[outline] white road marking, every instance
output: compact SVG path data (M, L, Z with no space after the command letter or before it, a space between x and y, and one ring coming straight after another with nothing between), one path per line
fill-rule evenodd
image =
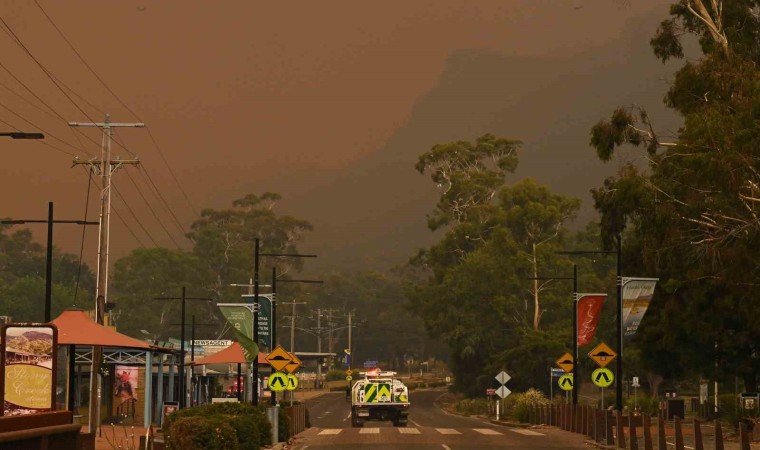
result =
M358 432L361 434L379 434L379 428L363 428Z
M462 434L462 433L454 429L448 428L436 428L436 432L437 430L440 434L447 435L455 435Z
M350 413L346 416L347 417L342 420L345 421L351 418L352 414Z
M544 434L529 430L523 429L512 429L510 430L516 433L528 436L544 436Z
M402 434L420 434L420 431L416 428L398 428L399 432Z
M407 420L415 426L421 428L422 426L416 422L410 419Z
M335 435L339 434L342 430L343 429L325 429L318 433L320 435Z
M452 449L448 446L444 444L442 444L442 448L446 450L450 450Z
M503 434L499 432L492 429L474 428L473 429L473 430L481 434L486 435L501 435Z

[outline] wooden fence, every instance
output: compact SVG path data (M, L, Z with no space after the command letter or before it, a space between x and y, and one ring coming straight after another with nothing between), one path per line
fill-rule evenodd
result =
M534 424L542 424L555 426L567 431L582 434L597 442L621 449L640 450L663 450L671 448L678 450L685 450L687 444L684 436L688 436L688 445L695 450L708 450L705 444L712 440L714 450L729 450L720 422L715 421L714 425L707 425L696 419L690 424L686 424L677 416L672 422L656 417L656 433L652 433L652 418L647 415L623 415L620 411L602 410L590 406L554 405L536 405L529 410L529 423ZM738 442L731 442L729 446L743 450L751 450L750 444L753 439L753 430L749 430L745 423L738 423ZM706 440L704 432L708 428L713 439Z

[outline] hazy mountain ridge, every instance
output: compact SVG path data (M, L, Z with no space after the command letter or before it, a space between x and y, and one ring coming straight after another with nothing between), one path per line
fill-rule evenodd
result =
M290 212L313 222L315 230L304 246L321 255L321 265L384 267L404 262L420 248L430 243L434 236L426 227L426 216L434 207L438 193L427 175L421 176L414 168L418 155L435 144L455 140L470 140L486 132L523 141L518 170L510 181L531 177L552 187L556 192L581 198L584 204L580 222L584 223L595 216L590 200L589 190L600 185L605 177L613 174L621 162L602 164L588 145L589 130L599 119L608 117L616 106L635 103L645 106L661 128L677 128L677 118L662 105L661 99L667 87L666 80L673 71L673 66L660 64L647 44L663 15L659 11L630 21L621 37L607 45L569 56L519 57L488 51L462 49L451 54L436 86L418 100L408 122L393 135L382 148L339 173L328 175L335 181L322 184L308 193L288 201ZM345 210L353 211L353 220L332 221L332 217L345 217ZM634 149L628 155L639 155Z

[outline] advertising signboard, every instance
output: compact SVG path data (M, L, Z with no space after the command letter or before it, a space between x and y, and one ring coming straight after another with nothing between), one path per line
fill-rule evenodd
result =
M0 332L2 340L2 352L0 352L0 377L3 381L3 388L0 392L0 400L4 405L3 416L22 415L55 410L55 383L57 343L57 328L51 324L9 324L4 326Z

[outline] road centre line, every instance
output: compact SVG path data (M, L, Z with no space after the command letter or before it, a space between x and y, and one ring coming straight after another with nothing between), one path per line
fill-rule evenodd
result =
M415 426L419 428L422 428L422 426L416 422L410 419L407 420Z
M452 449L448 446L444 444L442 444L442 448L446 450L450 450Z

